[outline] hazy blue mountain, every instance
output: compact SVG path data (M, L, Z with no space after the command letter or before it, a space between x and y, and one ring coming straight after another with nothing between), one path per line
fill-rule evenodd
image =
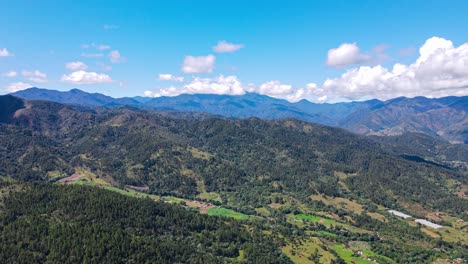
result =
M237 118L256 117L266 119L294 118L310 122L345 128L355 133L367 135L399 135L409 132L421 133L458 143L468 143L468 97L457 97L453 96L434 99L419 97L412 98L400 97L385 101L373 100L358 102L349 102L330 104L318 104L305 100L293 103L287 101L253 93L238 96L228 95L198 94L191 95L185 94L173 97L166 97L152 98L139 96L131 98L114 98L96 93L89 93L76 89L65 92L36 88L31 88L12 94L19 97L30 100L47 100L61 103L88 106L118 107L124 105L147 109L162 111L187 112L201 112L216 115Z
M186 94L174 97L163 97L155 98L145 103L145 106L159 110L194 111L206 112L212 114L238 118L257 117L265 119L275 119L291 117L306 121L324 124L332 124L336 121L327 116L320 113L320 111L310 111L304 107L287 101L253 93L248 93L241 96L223 95L201 94L190 95ZM320 106L308 101L309 109Z
M67 104L72 104L90 106L120 106L124 105L137 106L141 103L140 102L131 98L112 98L112 97L97 93L89 93L82 91L78 89L74 89L65 92L34 87L24 90L13 93L12 95L20 97L29 100L44 100Z
M266 119L295 118L306 121L329 125L335 125L338 121L347 116L351 113L361 109L367 109L381 102L377 100L373 100L364 102L357 102L330 104L318 104L305 100L293 104L288 101L254 93L249 93L239 96L226 95L198 94L191 95L185 94L173 97L165 97L153 98L137 96L137 97L114 98L97 93L88 93L77 89L73 89L67 92L58 91L39 88L31 88L11 94L29 100L46 100L60 103L90 106L100 106L111 107L127 105L142 108L167 111L202 112L229 117L239 118L256 117Z
M468 143L468 106L467 108L468 97L456 97L452 96L450 97L431 99L423 97L408 98L402 97L389 100L368 109L361 109L350 114L346 117L339 121L337 125L356 133L370 135L400 135L406 132L415 132L422 133L436 137L440 137L452 142L461 143Z

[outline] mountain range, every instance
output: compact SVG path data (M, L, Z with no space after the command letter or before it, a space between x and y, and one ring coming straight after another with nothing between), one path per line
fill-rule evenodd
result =
M253 93L238 96L203 94L185 94L173 97L161 97L157 98L141 97L133 97L115 98L97 93L88 93L75 88L66 92L37 88L31 88L11 94L29 100L45 100L68 104L107 107L130 106L139 108L166 111L203 112L215 115L238 118L256 117L266 119L294 118L305 121L344 128L355 133L366 135L401 135L407 132L422 133L454 143L468 143L468 97L446 97L433 99L422 97L409 98L401 97L385 101L373 100L358 102L349 102L330 104L318 104L305 100L293 103L287 101Z
M108 107L68 104L39 100L27 100L10 95L0 97L0 256L8 262L63 262L70 255L78 262L120 263L153 261L160 263L291 263L417 263L431 263L436 259L446 260L466 256L468 199L468 183L464 164L468 162L466 145L454 144L422 134L411 133L398 136L363 136L338 128L287 118L270 120L255 118L228 118L206 114L153 110L124 105ZM405 220L389 214L388 209L395 209L418 218L427 219L443 226L441 230L415 225L414 219Z

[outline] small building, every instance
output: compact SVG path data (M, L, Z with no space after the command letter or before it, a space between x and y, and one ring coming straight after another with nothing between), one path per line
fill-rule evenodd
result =
M415 222L416 222L423 225L436 229L439 229L443 227L444 226L439 225L423 219L416 219Z
M388 210L388 213L392 214L405 219L411 218L413 216L408 215L398 211L394 210Z

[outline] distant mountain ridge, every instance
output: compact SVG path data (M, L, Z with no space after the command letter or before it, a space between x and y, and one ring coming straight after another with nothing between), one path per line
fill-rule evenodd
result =
M74 104L88 106L111 106L126 105L135 106L140 104L140 102L134 99L130 98L115 98L101 94L97 93L88 93L78 89L73 89L69 91L65 92L45 89L33 87L31 88L13 93L12 95L20 97L29 100L43 100L50 101L67 104Z
M468 143L468 96L462 97L453 96L433 99L422 97L409 98L401 97L385 101L375 100L329 104L318 104L305 100L294 103L260 94L249 93L240 96L205 94L185 94L173 97L147 98L149 97L115 98L97 93L89 93L76 89L65 92L38 88L31 88L11 94L29 100L44 100L67 104L108 107L131 106L146 109L169 111L203 112L215 115L237 118L256 117L266 119L294 118L305 121L344 128L359 134L370 135L400 135L407 132L423 133L435 137L439 137L454 143Z

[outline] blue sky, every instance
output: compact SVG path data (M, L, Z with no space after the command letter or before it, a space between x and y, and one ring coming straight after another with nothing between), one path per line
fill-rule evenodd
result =
M425 95L435 97L450 95L466 95L468 84L468 60L467 49L468 1L224 1L29 1L15 0L2 3L0 37L0 93L6 93L31 86L62 90L77 88L87 91L103 93L117 97L143 95L151 96L174 95L181 93L214 93L237 94L256 92L293 101L305 98L314 101L327 102L373 98L386 99L398 96L410 96ZM221 41L225 41L224 49L213 49ZM428 54L422 55L418 50L425 46ZM403 65L395 70L394 64Z

